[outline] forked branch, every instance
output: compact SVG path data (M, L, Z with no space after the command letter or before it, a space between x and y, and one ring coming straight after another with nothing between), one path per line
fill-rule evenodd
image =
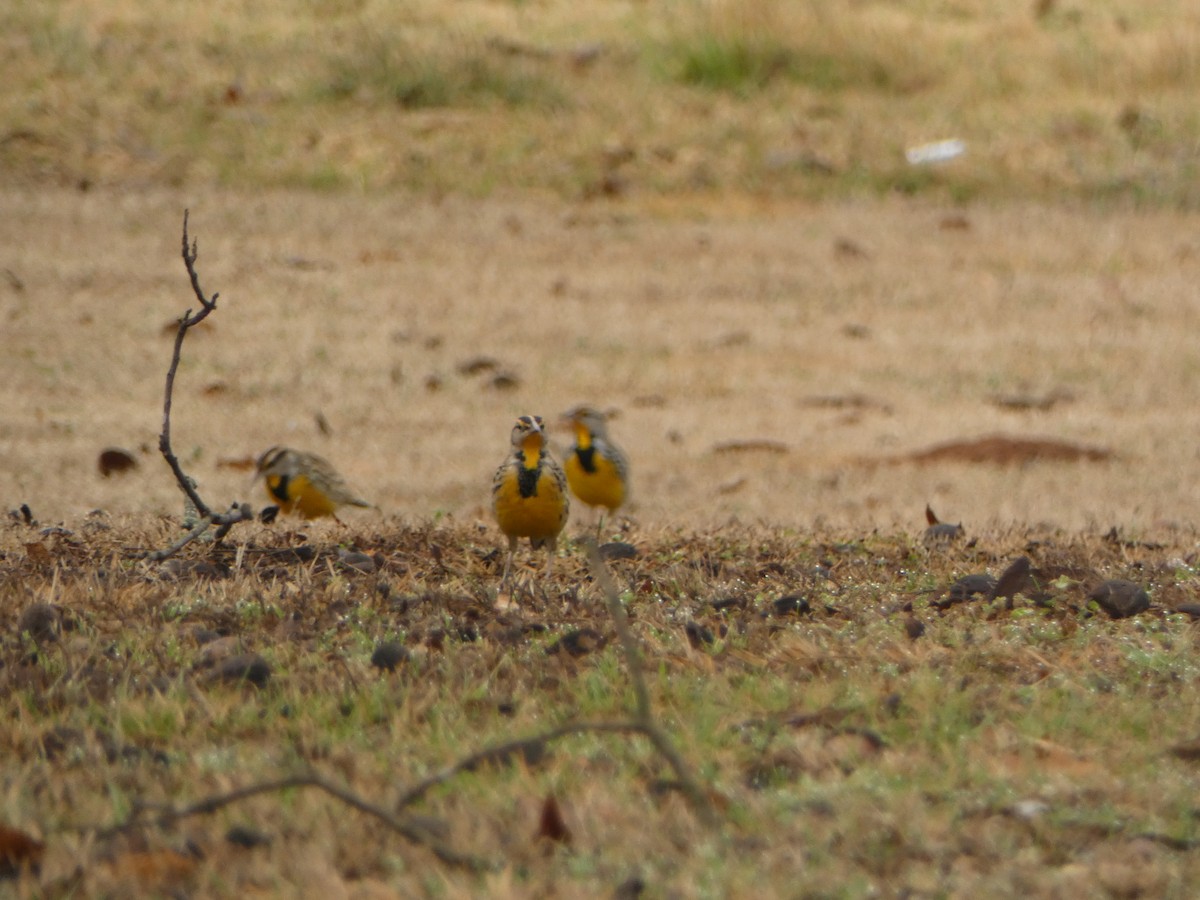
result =
M345 788L314 773L305 773L256 783L221 794L212 795L184 807L142 805L136 808L125 822L95 831L96 836L103 839L147 825L166 826L188 817L210 814L225 807L259 795L298 788L314 788L375 819L413 844L426 847L440 860L450 866L476 871L483 871L494 868L488 861L460 853L446 844L418 820L397 816Z
M570 722L526 738L509 741L477 750L403 790L391 809L381 807L315 773L304 773L250 784L225 793L211 795L184 807L139 805L126 821L101 829L88 829L101 839L147 825L165 826L191 816L207 814L252 797L294 788L315 788L374 818L410 842L427 848L445 864L478 872L495 870L498 866L491 861L456 851L417 818L403 815L406 808L421 800L431 789L486 764L500 764L519 755L531 760L541 756L549 743L571 735L584 733L639 734L646 737L674 772L678 786L704 825L718 828L722 821L705 789L655 719L643 673L639 649L620 598L593 539L586 540L591 569L605 597L622 650L635 698L635 708L628 720Z
M200 308L194 315L190 307L180 319L175 337L172 356L165 383L162 429L159 440L159 449L171 470L180 488L199 516L199 520L185 536L168 547L145 555L147 559L160 560L168 558L203 534L212 526L217 526L217 538L223 537L234 524L254 518L248 504L233 505L227 513L216 513L208 506L195 488L195 483L184 471L172 448L170 436L173 389L184 340L188 331L216 310L218 292L208 297L202 289L195 264L198 256L198 247L194 240L189 242L188 225L188 212L185 208L182 233L182 256L193 292L200 304Z
M432 788L485 764L500 762L520 753L528 758L539 756L549 743L571 735L583 733L616 733L639 734L647 738L673 771L679 788L706 826L718 827L720 819L709 796L655 718L643 674L639 649L617 590L593 540L588 537L585 541L590 567L604 596L621 646L635 699L635 707L629 719L609 721L587 721L569 722L535 735L483 748L432 774L403 791L394 806L398 811L418 801Z
M585 541L589 563L594 577L603 594L625 657L626 668L634 691L636 708L632 717L637 729L649 739L674 772L680 788L688 799L696 813L707 826L714 827L720 825L720 819L710 798L654 717L642 669L640 649L630 627L625 609L595 541L589 537Z

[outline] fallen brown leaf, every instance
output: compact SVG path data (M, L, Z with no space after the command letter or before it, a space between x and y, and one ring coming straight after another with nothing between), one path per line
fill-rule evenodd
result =
M44 844L22 831L0 824L0 878L16 878L24 869L36 874L40 868L45 849Z
M559 804L554 795L550 794L544 800L541 808L537 838L568 845L572 842L573 836L565 821Z

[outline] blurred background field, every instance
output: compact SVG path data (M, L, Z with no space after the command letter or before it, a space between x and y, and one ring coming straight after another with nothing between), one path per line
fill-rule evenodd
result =
M926 501L953 520L1141 528L1188 523L1196 506L1193 393L1197 240L1194 231L1200 12L1186 3L834 3L299 2L192 6L150 2L17 2L0 10L0 186L3 500L57 519L100 507L174 514L177 494L154 450L170 321L192 302L178 255L182 209L191 208L205 286L224 298L207 334L189 340L179 383L178 442L204 486L223 500L251 496L240 461L282 441L324 453L389 514L485 516L486 486L516 413L551 414L582 400L616 411L613 431L635 460L634 518L704 524L729 520L880 526L919 522ZM1109 462L874 464L943 443L994 434L1056 440L1113 454ZM962 139L967 152L943 165L909 165L905 149L946 138ZM132 450L144 465L126 477L100 478L94 460L110 444Z
M69 184L408 189L482 196L508 189L540 190L570 199L609 194L670 195L727 190L775 198L920 194L961 201L976 198L1107 198L1176 206L1196 203L1195 149L1200 130L1194 99L1200 62L1200 9L1181 0L1162 3L974 0L844 4L814 0L734 0L604 3L285 0L188 6L144 0L39 3L17 0L0 13L3 36L0 159L5 179ZM965 140L967 156L944 169L909 167L904 149L945 137Z

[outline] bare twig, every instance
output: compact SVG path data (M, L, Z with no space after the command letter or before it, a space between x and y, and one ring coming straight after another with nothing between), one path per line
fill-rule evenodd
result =
M188 226L188 212L185 208L182 233L182 256L193 291L202 308L193 315L190 307L180 319L165 383L162 430L159 441L159 449L172 471L179 486L200 517L199 523L183 538L167 548L145 554L145 558L158 561L168 558L202 535L213 525L217 526L216 539L221 540L234 524L252 519L253 515L249 505L233 505L227 513L215 513L200 496L192 479L187 476L173 451L170 438L171 416L174 383L181 356L182 345L188 330L201 322L216 309L218 292L207 297L201 287L195 264L198 256L198 248L194 240L189 243Z
M603 595L620 642L634 692L636 705L635 714L640 721L652 721L652 712L648 692L642 672L640 651L630 628L627 614L620 600L619 593L600 554L596 542L588 536L584 542L590 568Z
M592 571L603 592L621 644L635 695L636 708L632 718L624 720L567 723L536 735L495 745L472 753L406 789L395 802L395 809L400 810L422 798L431 788L444 783L463 772L473 770L483 764L501 761L517 753L538 753L548 743L570 735L587 732L614 732L643 734L674 771L679 787L705 824L715 828L720 822L709 797L655 719L641 668L640 653L618 593L592 539L588 537L585 541Z
M236 522L252 519L253 515L248 504L243 504L232 508L230 513L223 516L216 516L210 512L201 517L194 527L172 544L163 549L141 553L140 557L150 561L161 561L172 557L184 547L201 537L218 519L222 520L213 538L219 542Z
M97 838L105 839L148 824L164 826L192 816L210 814L222 808L258 795L296 788L315 788L356 809L375 818L412 843L427 848L445 864L474 871L486 871L496 867L490 862L452 849L418 822L399 817L315 773L308 773L255 783L221 794L213 795L181 808L146 806L136 807L129 820L94 832ZM154 814L147 817L141 816L145 811Z
M628 618L615 585L593 539L588 536L585 543L590 568L604 596L625 657L626 665L635 695L636 705L634 721L674 771L678 783L699 817L711 828L721 823L710 799L685 762L654 718L641 665L641 656L637 642L629 626Z
M630 720L606 722L579 722L569 723L529 737L510 741L488 747L471 754L429 776L405 790L396 802L394 808L398 811L418 801L431 789L448 781L460 773L471 771L485 764L502 761L517 753L532 755L543 750L545 744L570 735L588 732L644 732L641 723Z

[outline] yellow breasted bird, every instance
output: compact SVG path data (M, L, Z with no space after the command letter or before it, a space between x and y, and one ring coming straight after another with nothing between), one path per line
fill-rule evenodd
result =
M550 575L559 535L567 521L569 509L566 481L562 470L547 450L544 420L538 416L524 415L517 419L511 434L512 451L495 473L492 491L494 513L501 530L508 538L509 548L501 584L507 584L519 538L528 538L534 550L544 547L549 549L544 578Z
M564 461L564 469L571 492L582 502L594 508L605 507L611 515L625 502L628 493L629 467L626 455L608 438L605 415L591 406L580 405L566 412L564 418L574 431L575 441Z
M336 509L346 505L370 508L374 505L357 496L328 461L317 455L280 446L272 446L259 456L256 462L257 476L263 478L268 497L286 514L297 511L305 520L327 516L336 517Z

